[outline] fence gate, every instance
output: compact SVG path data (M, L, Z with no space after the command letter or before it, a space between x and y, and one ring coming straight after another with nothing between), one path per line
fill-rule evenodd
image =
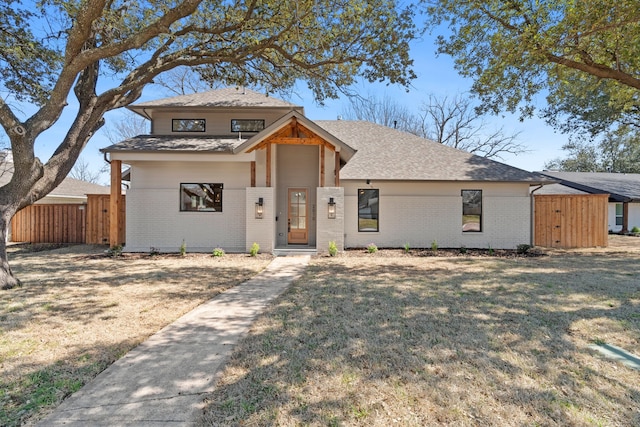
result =
M560 248L606 247L608 243L608 194L590 194L586 195L534 195L535 208L534 219L534 242L536 246Z
M110 195L98 194L96 195L88 195L87 210L86 244L109 244L110 220L109 210L110 208ZM119 242L125 242L125 209L126 205L125 198L123 194L120 212L120 218L119 222L120 226L118 231L119 235Z

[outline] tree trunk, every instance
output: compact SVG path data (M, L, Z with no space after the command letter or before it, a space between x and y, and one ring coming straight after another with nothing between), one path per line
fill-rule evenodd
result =
M9 264L7 254L7 241L9 221L4 219L4 216L0 216L0 288L3 290L8 290L21 285L20 281L14 276Z

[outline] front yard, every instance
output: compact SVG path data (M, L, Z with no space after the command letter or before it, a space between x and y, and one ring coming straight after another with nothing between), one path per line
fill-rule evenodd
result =
M11 249L10 260L13 270L23 283L22 287L0 293L0 426L31 424L132 348L163 327L208 299L254 275L268 264L272 257L261 255L255 258L242 254L215 258L208 254L166 255L152 256L148 254L130 255L114 258L105 255L103 246L73 246L40 252L25 252L16 248Z
M496 257L501 253L478 255L423 256L429 251L407 255L401 250L314 258L306 273L255 323L249 336L238 345L214 394L210 395L200 425L403 425L584 425L627 426L640 425L640 372L598 354L589 345L610 343L640 356L640 238L610 236L611 248L573 251L549 251L541 257ZM268 256L227 255L217 259L205 254L105 257L102 249L81 246L36 253L12 253L12 267L24 284L22 288L0 292L0 425L31 424L140 341L187 311L225 289L252 276L270 261Z
M640 356L640 239L619 241L612 235L612 249L549 251L546 256L528 258L404 256L401 251L315 259L304 276L254 326L250 335L238 346L215 393L209 396L201 425L325 425L374 426L481 425L520 426L549 425L640 426L640 372L603 357L589 345L610 343Z

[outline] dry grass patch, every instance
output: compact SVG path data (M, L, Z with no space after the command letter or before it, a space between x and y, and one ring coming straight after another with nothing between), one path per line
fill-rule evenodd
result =
M23 283L22 287L0 293L0 425L18 425L36 420L136 345L183 314L228 288L246 280L265 267L271 258L267 256L252 257L240 254L214 258L206 254L168 255L152 256L148 254L130 255L114 258L105 256L104 247L75 246L34 253L13 252L10 257L12 268Z
M640 355L640 250L640 239L634 248L569 251L548 251L548 255L534 258L449 257L411 257L382 254L315 259L305 274L254 326L250 335L238 345L215 392L208 399L201 425L348 425L352 426L427 425L560 425L629 426L640 425L640 372L605 358L588 347L595 342L606 342Z

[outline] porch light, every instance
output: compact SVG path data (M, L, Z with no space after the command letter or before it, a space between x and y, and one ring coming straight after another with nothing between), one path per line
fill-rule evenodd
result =
M260 197L255 205L255 218L258 219L262 219L264 211L263 210L264 202L262 197Z
M328 207L328 219L335 219L336 217L336 204L333 197L331 197L329 198Z

